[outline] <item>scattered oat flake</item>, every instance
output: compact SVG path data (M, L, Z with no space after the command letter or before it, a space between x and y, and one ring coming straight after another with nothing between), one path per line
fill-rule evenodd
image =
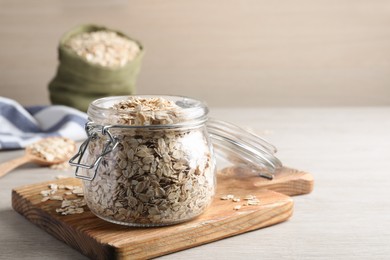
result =
M62 201L63 199L63 197L61 196L52 196L51 195L50 200L57 200Z
M41 200L41 202L44 202L50 199L50 197L46 196L47 197L43 197Z
M72 205L71 200L63 200L61 206L61 208L67 207Z
M58 185L53 183L51 184L49 184L49 188L52 190L57 190L58 189Z
M75 208L74 214L75 213L76 214L80 214L84 212L84 209L82 208Z
M244 198L244 200L251 200L256 199L256 196L252 195L246 195Z
M259 205L260 203L261 202L257 199L251 199L253 200L248 200L247 203L249 205Z
M233 207L234 210L238 210L243 206L253 206L258 205L260 204L260 200L255 197L257 196L251 195L247 195L243 198L246 202L240 205L235 205L237 206ZM233 202L239 202L242 200L238 197L233 196L235 195L230 194L228 195L224 195L219 199L224 200L230 200Z
M235 196L231 194L226 195L221 196L221 198L219 199L224 200L231 200L235 198Z
M78 195L79 194L83 194L83 192L82 188L76 188L72 190L72 193Z
M46 197L50 195L51 191L52 190L43 190L39 193L43 196Z
M56 212L61 214L61 215L80 214L84 212L83 206L86 206L86 203L84 199L75 199L73 200L66 200L62 201L61 208L57 208L56 211Z
M76 214L80 214L84 212L84 209L82 208L65 208L63 209L59 208L55 210L57 211L56 212L61 214L62 215L67 215Z

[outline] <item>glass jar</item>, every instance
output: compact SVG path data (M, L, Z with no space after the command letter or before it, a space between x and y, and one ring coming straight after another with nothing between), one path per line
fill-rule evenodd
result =
M216 120L208 120L208 107L202 102L191 98L175 96L121 96L98 99L91 103L88 110L89 121L86 125L88 139L80 146L80 150L69 162L76 167L76 177L83 179L84 196L88 206L95 215L109 222L132 226L162 226L183 222L194 218L203 213L213 200L216 188L216 156L213 149L213 142L221 156L227 158L235 164L256 166L262 176L272 178L272 172L282 165L273 155L273 147L268 145L265 141L230 124Z

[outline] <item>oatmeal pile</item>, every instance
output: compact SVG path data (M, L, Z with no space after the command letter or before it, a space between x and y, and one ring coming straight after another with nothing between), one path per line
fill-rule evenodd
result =
M68 159L73 154L75 149L75 145L74 141L66 138L60 137L53 137L49 138L45 138L26 147L29 152L35 156L44 160L50 162L62 161Z
M99 65L103 67L116 68L125 66L128 62L133 61L140 51L139 45L135 42L122 36L115 32L102 30L102 31L87 32L79 34L69 39L69 41L65 43L65 46L71 49L79 56L91 63Z
M120 113L120 118L115 119L117 124L128 125L135 125L140 126L145 125L157 125L177 123L181 119L180 107L173 102L163 98L157 97L149 98L145 98L132 96L127 99L114 104L112 108L116 111Z
M52 201L61 201L61 206L58 208L56 208L56 212L62 215L80 214L84 212L84 206L86 206L86 203L83 197L83 191L80 186L66 185L59 185L54 183L48 184L48 189L42 190L40 193L42 197L41 201L43 202L51 200ZM71 198L73 194L81 198L75 198L77 199Z

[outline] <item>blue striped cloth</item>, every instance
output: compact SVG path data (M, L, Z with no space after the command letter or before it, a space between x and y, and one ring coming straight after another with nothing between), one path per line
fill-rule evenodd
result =
M84 140L86 137L84 126L87 121L87 115L80 111L69 107L56 105L50 106L38 106L24 107L15 101L4 97L0 97L0 150L15 149L20 149L44 137L57 136L66 137L76 141Z

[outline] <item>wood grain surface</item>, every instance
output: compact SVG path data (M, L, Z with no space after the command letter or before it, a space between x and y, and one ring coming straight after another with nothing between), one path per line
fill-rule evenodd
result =
M241 181L237 183L238 179L246 178L245 173L234 168L226 169L224 173L219 175L216 197L207 211L199 217L191 221L172 226L152 228L136 228L121 226L104 221L95 216L88 210L81 214L63 216L56 213L55 209L60 207L62 201L41 201L40 191L46 189L50 183L69 185L81 185L81 181L74 178L69 178L24 186L14 189L12 193L12 204L14 209L33 223L59 239L93 259L141 259L159 256L239 234L279 223L286 220L293 214L293 202L291 198L280 193L274 192L266 188L274 189L292 194L306 193L312 190L312 178L310 174L295 170L286 168L272 181L257 177L254 182L250 181ZM260 205L243 206L238 210L233 210L234 206L245 203L221 200L220 197L227 194L232 194L242 198L250 194L260 199ZM296 185L302 181L304 184ZM227 181L228 177L232 181Z
M259 188L272 190L290 196L300 195L309 193L313 190L314 184L313 176L309 173L300 170L284 167L276 171L273 180L265 180L246 168L238 167L227 167L218 174L218 183L223 183L230 188L237 186L244 187Z

